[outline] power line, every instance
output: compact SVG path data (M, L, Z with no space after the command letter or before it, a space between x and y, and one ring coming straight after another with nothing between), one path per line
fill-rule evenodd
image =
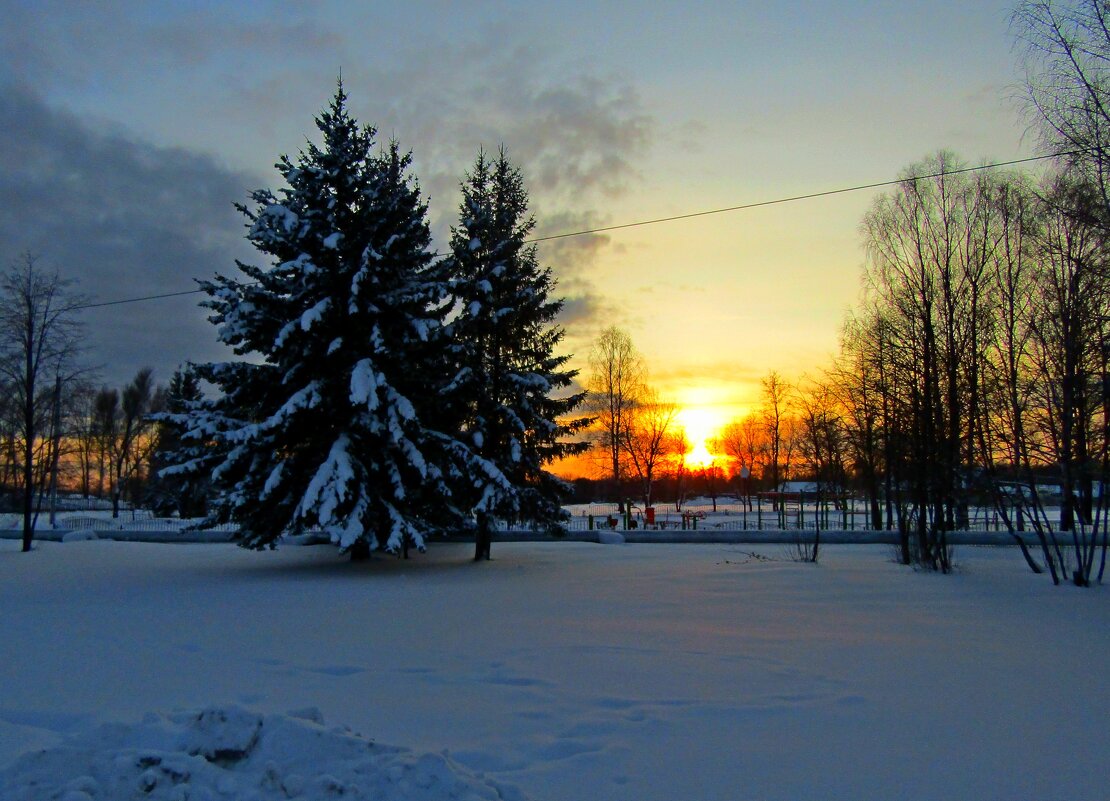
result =
M902 183L1019 165L1044 160L1077 155L1084 151L1074 150L1044 155L1027 157L999 163L984 164L884 181L773 199L683 214L550 235L526 240L524 244L533 244L567 238L601 233L751 209L897 185ZM78 310L120 305L201 293L204 289L196 289L95 303L77 305L71 308ZM433 256L445 255L437 252Z
M175 292L102 302L85 304L81 304L70 307L74 310L78 310L95 308L132 303L195 294L205 290L200 289L194 289Z
M1081 152L1077 150L1017 159L1005 162L979 165L950 170L944 170L934 173L822 191L727 207L646 220L540 237L528 240L529 243L534 243L668 222L774 205L896 185L908 182L1011 166L1043 160L1075 155Z

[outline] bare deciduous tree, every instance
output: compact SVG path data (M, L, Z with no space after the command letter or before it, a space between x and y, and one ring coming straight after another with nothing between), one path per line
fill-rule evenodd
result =
M32 254L26 253L0 278L0 369L17 411L14 448L19 462L19 482L22 518L22 551L32 550L36 488L41 492L52 453L44 437L55 406L61 401L55 387L72 377L79 348L80 325L74 312L81 300L70 292L71 284L55 271L44 268Z
M1031 365L1038 375L1033 387L1036 408L1031 421L1040 428L1051 461L1058 468L1061 484L1060 528L1072 536L1079 568L1072 574L1076 584L1087 584L1091 569L1079 531L1094 524L1094 492L1099 450L1106 447L1100 420L1106 390L1102 368L1110 294L1110 260L1103 229L1092 219L1091 210L1096 207L1089 185L1075 185L1061 179L1053 188L1038 245L1038 268L1034 285L1039 304L1031 322Z
M845 431L842 409L829 381L812 381L797 393L798 421L798 448L820 493L837 498L837 506L846 484Z
M871 527L876 530L883 528L881 477L885 470L883 441L887 432L883 415L883 389L879 380L881 371L875 360L874 333L878 324L876 320L864 320L851 316L846 322L841 335L840 355L830 374L830 389L837 397L844 414L843 423L847 459L861 482L868 502ZM887 507L889 512L891 502L888 498Z
M968 466L980 460L976 435L982 414L982 355L994 301L988 268L998 244L992 181L981 176L973 180L959 172L964 165L951 153L942 152L910 168L895 192L878 198L863 223L868 253L869 302L883 325L880 384L893 392L888 399L906 445L905 474L899 481L911 495L911 514L898 516L904 539L912 525L918 559L926 567L946 572L951 568L946 532L967 524L971 475Z
M112 455L116 440L119 421L119 390L103 386L94 397L92 430L96 445L97 485L96 494L98 498L104 498L106 490L110 495L112 484Z
M676 512L681 512L689 490L688 481L690 477L690 472L684 456L691 450L692 444L687 437L684 429L678 427L672 436L672 442L668 450L677 456L668 460L670 467L669 473L673 483L673 498Z
M657 393L651 389L644 389L641 393L640 402L627 414L623 434L623 447L641 486L641 495L645 509L652 506L653 486L660 464L673 453L675 442L673 427L678 411L676 404L660 400Z
M762 405L760 413L768 450L765 475L770 481L772 491L778 491L781 482L789 477L790 463L794 446L794 420L792 415L793 389L776 371L772 371L762 380Z
M151 412L155 391L152 368L141 368L134 378L119 395L119 414L114 436L111 442L111 472L113 517L119 517L120 503L127 485L137 474L153 444L148 434L152 425L146 416Z
M1004 173L970 178L958 172L961 162L943 153L911 169L896 191L878 199L862 225L869 253L864 313L848 322L832 387L842 404L853 464L868 486L874 522L878 517L877 490L881 471L888 528L894 519L901 533L901 559L944 572L952 567L946 532L968 526L973 506L993 505L1035 573L1047 568L1057 584L1065 575L1081 586L1096 580L1096 552L1107 552L1105 491L1110 475L1110 231L1100 186L1074 165L1048 180L1039 190L1019 176ZM1043 568L1018 532L1031 528L1039 539ZM1059 520L1047 511L1042 492L1053 496L1059 486ZM1057 525L1071 542L1071 557L1056 536ZM1041 3L1045 14L1057 7Z
M588 385L590 410L597 415L598 433L598 444L605 452L620 510L624 511L624 501L621 487L623 446L631 410L637 406L643 389L644 367L642 359L628 334L615 327L610 327L604 330L592 347L589 358L591 372Z
M741 490L744 496L746 506L749 511L753 510L752 497L752 483L757 472L762 470L767 450L764 428L757 414L749 414L726 425L715 442L714 447L736 463L736 474L741 478Z
M1067 161L1074 168L1078 168L1099 191L1103 208L1110 212L1110 7L1102 0L1022 0L1011 17L1011 29L1024 46L1025 83L1031 118L1040 123L1044 145L1054 152L1068 152Z
M96 396L96 391L92 385L86 382L75 388L71 396L72 410L69 431L77 461L78 487L82 496L88 498L92 495L93 485L93 476L96 465L97 440L94 425L94 403Z

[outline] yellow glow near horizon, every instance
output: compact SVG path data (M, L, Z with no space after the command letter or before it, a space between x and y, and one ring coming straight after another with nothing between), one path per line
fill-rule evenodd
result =
M699 470L708 467L718 460L718 457L709 452L708 448L704 440L684 455L684 462L687 468Z
M727 422L721 410L711 406L692 406L682 406L677 415L679 424L683 427L690 449L684 456L685 465L698 469L706 467L713 463L718 457L709 450L709 441L716 437Z

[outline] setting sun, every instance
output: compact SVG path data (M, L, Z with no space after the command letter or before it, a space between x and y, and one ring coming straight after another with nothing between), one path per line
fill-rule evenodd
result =
M709 448L709 441L716 437L726 422L723 416L711 407L699 406L685 406L678 413L678 422L683 428L690 447L684 457L685 464L689 467L700 469L709 466L717 459L717 455L712 453Z

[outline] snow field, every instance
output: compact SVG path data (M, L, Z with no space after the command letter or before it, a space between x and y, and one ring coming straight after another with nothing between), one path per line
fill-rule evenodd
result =
M409 562L383 557L352 565L327 546L254 553L223 545L162 545L97 541L41 545L31 554L18 554L18 542L0 542L0 762L77 737L106 722L134 724L150 712L168 713L145 725L174 727L197 709L243 707L291 728L318 728L282 713L317 706L330 724L352 727L374 741L446 756L462 781L495 782L539 801L570 799L1068 799L1105 797L1110 758L1103 749L1110 689L1099 677L1110 659L1110 599L1105 589L1058 588L1029 573L1013 548L961 548L956 576L923 575L891 563L888 546L829 546L817 566L783 561L783 546L495 544L492 563L470 564L471 546L438 544Z

